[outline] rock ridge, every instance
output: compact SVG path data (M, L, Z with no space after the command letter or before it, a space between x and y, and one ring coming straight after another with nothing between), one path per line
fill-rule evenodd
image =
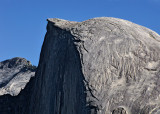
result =
M23 90L28 82L29 82L30 78L34 76L35 75L35 71L36 67L31 65L30 61L27 61L26 59L18 57L16 57L14 58L0 62L0 96L1 96L5 94L9 94L13 96L15 96L19 94L22 88Z
M30 98L32 93L32 89L34 81L34 77L36 69L36 66L33 66L30 61L27 60L23 58L17 57L10 59L0 62L0 114L27 114L28 109L30 102Z

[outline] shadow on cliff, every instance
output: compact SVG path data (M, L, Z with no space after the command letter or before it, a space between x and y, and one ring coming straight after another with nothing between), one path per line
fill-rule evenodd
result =
M41 52L40 57L39 63L36 74L32 96L30 103L30 110L29 114L40 114L38 113L45 114L96 114L97 107L93 106L89 103L88 104L86 99L87 97L87 91L85 86L85 79L82 70L81 59L77 47L76 43L80 43L81 41L80 40L76 40L74 36L70 33L70 31L63 29L55 25L55 23L49 21L47 26L47 30Z

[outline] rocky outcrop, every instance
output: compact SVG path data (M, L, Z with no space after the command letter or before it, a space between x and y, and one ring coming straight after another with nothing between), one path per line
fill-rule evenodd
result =
M36 74L35 82L30 105L29 114L112 114L160 114L160 36L156 33L146 28L122 19L110 18L103 17L101 18L96 18L81 22L74 22L58 19L48 19L47 31L41 52L39 65Z
M5 94L9 94L13 96L15 96L19 94L21 90L25 88L26 84L29 82L30 78L34 76L35 75L35 71L36 67L31 65L31 63L25 59L23 58L17 58L19 57L11 59L10 60L6 60L2 62L0 62L0 94L1 96Z
M31 63L25 59L23 58L16 57L16 58L11 59L0 62L0 114L24 114L28 109L30 98L32 91L32 86L33 88L32 81L29 79L35 75L36 67L31 65ZM30 83L28 86L27 83L30 82ZM25 87L25 91L24 89Z

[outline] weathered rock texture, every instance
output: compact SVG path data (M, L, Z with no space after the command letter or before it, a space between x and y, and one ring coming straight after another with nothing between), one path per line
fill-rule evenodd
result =
M28 108L33 85L32 84L33 81L31 81L30 80L30 78L34 76L35 74L36 67L31 65L31 63L25 59L16 57L16 58L11 59L0 62L0 114L23 114L28 111ZM26 84L30 81L30 85Z
M31 100L29 114L112 114L160 114L160 36L154 32L146 28L121 19L101 17L103 18L96 18L81 22L71 22L59 19L48 19L47 31L40 56L40 60L35 80L34 89Z

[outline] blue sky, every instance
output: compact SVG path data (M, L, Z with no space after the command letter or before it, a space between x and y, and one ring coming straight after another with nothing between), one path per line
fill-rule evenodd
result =
M39 57L41 48L46 31L46 23L47 25L46 18L60 18L73 21L84 21L84 20L96 17L113 17L125 19L144 26L149 28L155 31L160 34L160 0L0 0L0 61L1 61L15 57L22 57L30 60L33 65L38 65Z

